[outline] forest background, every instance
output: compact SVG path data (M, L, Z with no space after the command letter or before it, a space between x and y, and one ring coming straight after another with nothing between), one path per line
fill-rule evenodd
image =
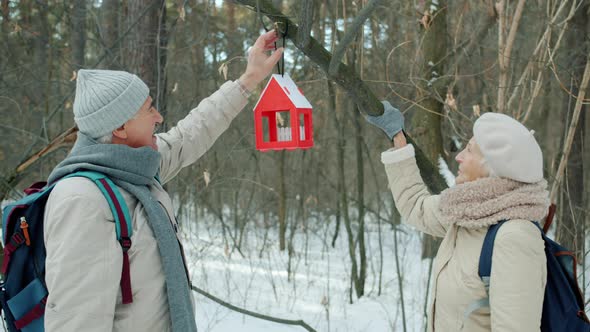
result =
M249 104L207 154L167 185L181 218L185 229L211 215L218 222L226 253L240 252L247 244L245 234L252 229L277 234L277 243L262 246L261 251L284 251L290 266L297 232L312 232L333 247L339 236L345 238L349 258L350 302L364 296L368 266L365 241L367 224L379 224L379 238L395 236L400 224L380 161L380 153L390 147L384 135L364 122L361 112L379 114L378 100L388 100L405 113L407 130L426 157L420 161L423 174L434 178L428 183L433 193L445 189L436 169L443 162L454 173L458 167L454 157L470 139L473 122L484 112L510 113L534 131L544 153L545 176L557 208L553 233L562 244L575 249L580 258L586 258L590 207L590 142L587 89L590 72L590 0L426 0L235 0L126 0L66 1L0 0L0 198L17 199L20 191L34 181L45 178L70 149L76 137L72 111L76 73L79 68L123 69L138 74L149 86L157 107L166 120L163 129L169 128L228 79L236 79L245 70L247 49L264 30L276 26L287 35L284 67L313 105L314 147L308 150L260 152L255 149L252 109L264 85L258 86ZM437 240L422 237L422 259L429 260L436 254ZM581 259L582 284L586 290L586 259Z

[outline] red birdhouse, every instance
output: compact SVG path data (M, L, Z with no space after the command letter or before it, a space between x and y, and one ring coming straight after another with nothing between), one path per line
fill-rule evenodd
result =
M313 144L312 106L293 81L288 74L281 75L273 74L262 93L259 100L254 108L256 147L259 151L278 150L286 149L290 150L311 148Z

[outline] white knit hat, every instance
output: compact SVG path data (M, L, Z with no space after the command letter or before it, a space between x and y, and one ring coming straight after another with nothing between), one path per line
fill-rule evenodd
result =
M519 122L511 117L504 114L494 113L485 113L474 123L473 130L474 137L486 161L492 170L497 176L527 183L534 183L543 180L543 158L541 150L531 131Z
M138 76L122 71L100 70L82 70L78 70L75 99L73 109L77 126L79 130L93 138L97 138L106 135L122 125L134 116L145 102L149 95L149 88Z

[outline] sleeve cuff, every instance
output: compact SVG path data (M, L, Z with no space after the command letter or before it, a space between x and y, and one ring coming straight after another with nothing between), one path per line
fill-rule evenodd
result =
M241 82L238 78L237 80L234 81L237 82L240 91L244 97L249 98L252 94L252 92L247 89Z
M406 146L398 149L392 148L386 151L382 152L381 157L381 162L384 164L390 164L397 163L415 156L415 151L413 145L407 144Z

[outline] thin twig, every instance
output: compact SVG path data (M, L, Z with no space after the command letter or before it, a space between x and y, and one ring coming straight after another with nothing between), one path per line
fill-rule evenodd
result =
M21 173L27 169L31 165L35 162L49 153L65 145L72 144L75 140L77 136L78 129L75 125L61 134L57 137L50 143L39 151L17 166L16 173Z
M273 322L287 325L291 325L300 326L308 331L313 332L318 332L302 320L290 320L268 316L241 308L228 303L216 297L193 285L191 285L191 289L196 292L221 305L231 310L247 315L257 318Z
M573 3L568 16L561 24L562 25L559 38L553 47L553 51L550 50L549 42L553 26L556 26L555 22L567 3L568 0L562 2L560 6L552 16L550 21L545 31L536 46L521 76L518 81L512 94L507 103L506 109L510 110L522 85L524 84L524 80L528 77L533 68L533 64L537 61L533 61L538 55L541 50L541 46L545 44L547 45L547 52L544 53L539 62L544 63L546 58L550 53L554 53L559 49L561 38L567 26L567 22L572 18L575 11L576 3ZM531 100L531 104L534 99L533 97Z
M570 97L577 100L579 98L572 91L568 89L562 81L557 72L556 64L555 63L552 56L551 55L549 61L551 65L550 67L554 77L562 90ZM585 99L581 101L584 105L590 103L590 99Z
M382 0L370 0L368 4L360 11L351 24L347 32L343 38L339 43L337 48L333 53L329 66L329 71L328 71L330 75L335 75L338 71L340 64L345 52L348 47L354 40L358 33L363 30L362 26L369 16L375 10Z

